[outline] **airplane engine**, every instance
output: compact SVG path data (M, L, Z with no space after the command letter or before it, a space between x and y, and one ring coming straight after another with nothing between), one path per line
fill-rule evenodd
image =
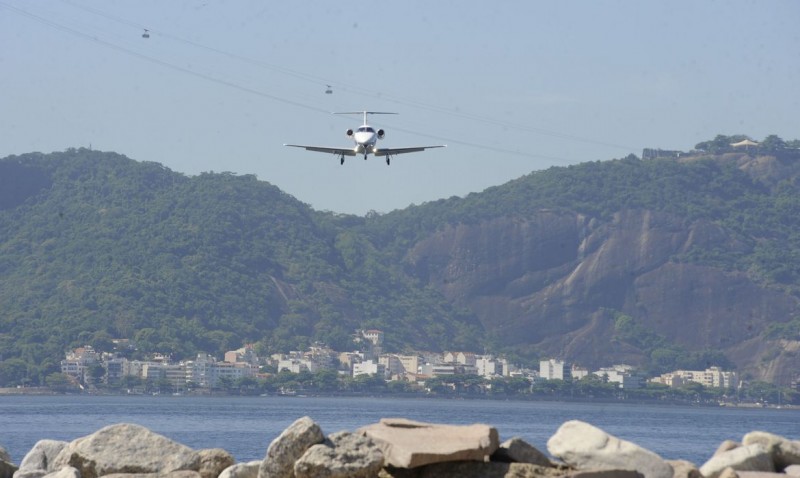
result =
M377 132L377 135L379 139L383 139L384 135L385 135L385 131L383 129L379 129Z
M354 133L352 129L347 129L346 132L346 136L348 137L352 137Z

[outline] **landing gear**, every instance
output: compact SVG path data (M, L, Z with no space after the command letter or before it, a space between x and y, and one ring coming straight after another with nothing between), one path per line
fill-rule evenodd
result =
M390 165L390 155L389 157L387 154L386 161L387 166Z
M367 160L368 159L368 155L366 152L364 155L364 160Z
M344 155L341 155L340 160L340 165L343 165L345 160L345 159Z

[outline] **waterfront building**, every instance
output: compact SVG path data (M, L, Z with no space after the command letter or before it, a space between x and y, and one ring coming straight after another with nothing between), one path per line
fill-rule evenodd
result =
M386 369L385 365L376 362L372 360L368 360L363 362L354 364L352 376L356 377L360 375L373 375L378 376L384 378L386 377Z
M677 370L667 374L663 374L655 379L651 380L666 384L672 387L676 387L689 382L699 383L706 387L725 388L725 389L736 388L739 386L739 382L738 375L733 371L723 371L719 366L712 366L703 371L683 370Z
M87 378L87 373L88 368L95 364L99 363L100 355L89 345L83 347L77 348L72 351L67 353L65 359L60 362L61 373L72 377L76 379L80 382L85 383Z
M547 360L540 360L540 366L539 375L541 379L552 380L567 380L571 378L571 366L562 360L554 359L549 359Z
M609 383L617 383L619 388L626 389L637 389L642 387L642 377L632 366L621 364L608 367L604 367L599 370L594 372L594 375L605 378Z

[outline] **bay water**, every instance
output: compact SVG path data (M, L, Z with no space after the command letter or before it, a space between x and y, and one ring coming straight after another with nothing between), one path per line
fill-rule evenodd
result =
M546 442L565 421L576 419L590 423L620 438L631 441L669 459L686 459L700 466L707 460L722 441L729 439L740 441L745 433L756 430L766 431L796 440L800 439L800 409L767 409L662 405L618 402L597 403L366 397L232 397L172 396L16 396L0 396L0 446L6 448L17 465L38 440L47 438L68 441L90 434L107 425L118 423L135 423L193 448L224 448L240 462L262 459L270 442L298 417L309 416L321 426L325 434L357 428L390 417L449 424L486 423L498 429L502 441L517 435L547 454Z

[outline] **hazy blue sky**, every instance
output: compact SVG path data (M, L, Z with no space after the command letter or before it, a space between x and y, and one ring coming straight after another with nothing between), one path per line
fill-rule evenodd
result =
M400 1L396 2L217 0L0 0L0 156L84 147L121 153L139 161L157 161L176 171L192 175L208 171L254 174L320 210L362 214L370 210L381 212L483 190L539 169L640 154L643 147L686 150L719 134L746 134L757 140L774 133L786 140L800 139L800 1L754 1ZM366 109L399 112L399 116L374 116L371 123L388 131L382 147L447 144L448 148L395 157L390 168L380 159L349 158L343 167L332 155L283 147L284 143L349 146L343 130L361 123L360 117L333 116L328 112ZM142 38L143 27L150 30L150 39ZM335 93L324 94L328 83Z

